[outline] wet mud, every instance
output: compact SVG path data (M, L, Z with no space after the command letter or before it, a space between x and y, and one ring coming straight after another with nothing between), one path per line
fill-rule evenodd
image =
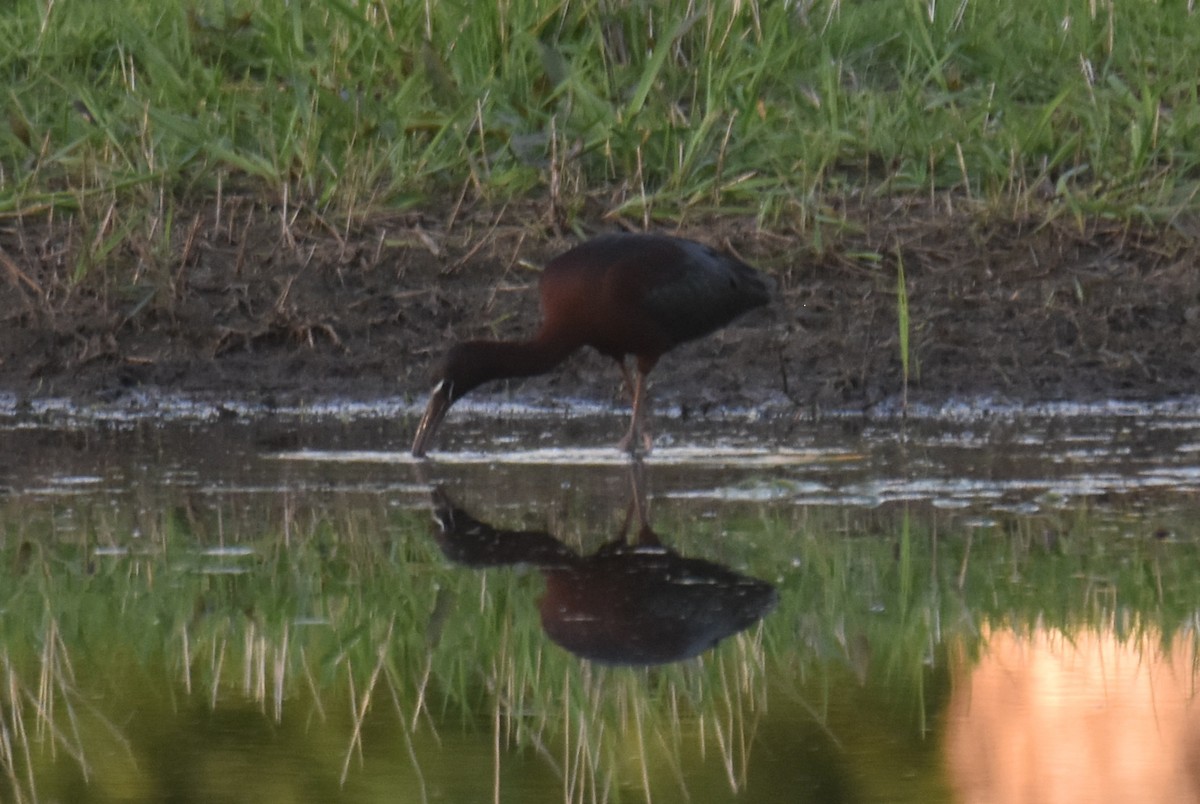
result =
M998 215L948 199L908 199L830 208L801 232L740 219L703 220L660 229L729 249L778 279L775 303L665 357L652 376L656 405L673 405L684 418L730 408L806 414L832 409L869 411L879 405L985 396L1020 402L1162 399L1195 394L1200 383L1200 226L1132 224L1060 214ZM20 401L48 397L137 405L159 393L239 398L267 406L300 404L334 397L423 399L432 363L453 339L473 337L519 338L533 334L537 321L536 266L579 240L512 208L501 214L396 215L343 231L304 214L284 226L277 212L248 206L217 221L201 210L172 239L172 258L159 261L131 245L80 277L68 270L90 246L81 233L42 220L0 221L0 391ZM582 352L546 377L497 384L474 394L541 404L564 398L618 404L625 394L610 360ZM908 305L910 376L903 374L897 287L902 266ZM581 229L589 234L621 227L598 219Z

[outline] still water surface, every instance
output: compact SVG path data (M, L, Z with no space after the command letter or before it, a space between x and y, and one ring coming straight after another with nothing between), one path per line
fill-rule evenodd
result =
M458 417L433 461L414 464L405 453L412 412L364 408L270 412L182 405L155 419L50 407L8 410L0 419L0 795L3 800L878 802L1183 801L1200 799L1200 713L1196 712L1200 407L1189 403L1154 409L947 410L907 421L832 418L821 422L671 421L652 458L635 468L606 445L622 425L613 415L554 416L488 411Z

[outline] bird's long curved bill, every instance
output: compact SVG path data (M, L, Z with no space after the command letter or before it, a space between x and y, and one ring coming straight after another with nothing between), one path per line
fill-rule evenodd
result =
M449 408L451 403L448 391L442 384L432 391L425 412L418 426L414 439L411 452L413 456L418 457L424 456Z

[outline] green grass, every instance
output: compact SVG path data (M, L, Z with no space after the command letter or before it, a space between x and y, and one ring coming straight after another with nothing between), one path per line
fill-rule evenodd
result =
M956 193L1005 206L1053 201L1076 213L1168 218L1194 203L1200 177L1200 120L1195 73L1200 27L1187 5L1072 0L1046 5L1008 1L762 3L527 0L500 4L351 2L150 2L72 3L20 0L0 20L0 65L8 119L0 122L0 216L63 216L81 228L98 264L120 243L137 242L148 257L169 238L174 216L239 196L275 206L286 223L301 209L341 228L388 211L531 199L568 226L597 211L641 223L715 213L753 216L766 225L802 229L823 203L853 195Z
M901 396L902 411L907 412L908 391L910 374L910 334L911 324L909 310L907 283L905 275L903 257L901 251L897 247L896 254L896 267L897 273L896 288L897 336L902 379Z

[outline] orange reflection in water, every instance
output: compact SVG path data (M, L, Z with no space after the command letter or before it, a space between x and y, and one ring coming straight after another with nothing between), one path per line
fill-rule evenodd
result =
M1200 712L1196 704L1198 674L1196 646L1190 636L1176 638L1168 650L1156 633L1121 642L1111 630L1087 629L1070 635L1040 628L1021 635L1007 628L986 632L979 661L962 658L956 664L946 732L949 776L959 801L1004 804L1011 802L1200 802Z

